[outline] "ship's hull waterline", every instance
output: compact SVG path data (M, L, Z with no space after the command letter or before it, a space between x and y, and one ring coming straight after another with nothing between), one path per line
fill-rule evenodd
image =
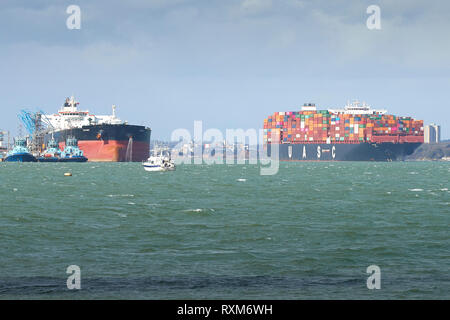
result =
M3 161L6 162L37 162L37 159L32 155L28 153L22 153L20 154L15 154L7 156Z
M422 143L367 143L347 144L343 143L335 144L325 144L281 144L277 145L279 154L279 160L284 161L391 161L404 160L407 156L412 154ZM272 146L269 144L266 149L268 154L271 155Z

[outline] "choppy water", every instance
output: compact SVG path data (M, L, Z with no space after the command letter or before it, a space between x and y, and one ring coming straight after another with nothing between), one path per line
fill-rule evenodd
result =
M147 173L136 163L41 164L0 163L0 298L83 298L218 299L309 299L313 298L355 299L392 298L399 299L450 298L450 246L449 233L450 211L450 163L426 162L370 163L282 163L279 173L273 176L260 176L257 165L179 166L175 172ZM69 291L66 286L66 267L74 264L81 267L81 291ZM381 290L368 290L366 268L374 264L381 268ZM63 177L68 170L73 173L73 177Z

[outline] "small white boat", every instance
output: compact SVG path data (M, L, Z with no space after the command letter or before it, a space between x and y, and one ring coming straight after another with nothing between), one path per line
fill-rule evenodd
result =
M148 158L148 160L142 163L143 166L146 171L153 172L170 171L174 171L175 169L175 165L173 161L169 157L157 156L152 156Z

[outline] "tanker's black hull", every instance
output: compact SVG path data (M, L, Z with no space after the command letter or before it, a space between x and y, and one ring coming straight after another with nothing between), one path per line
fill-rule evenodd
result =
M102 125L92 125L84 126L80 128L76 128L57 131L53 133L55 139L59 142L64 142L68 136L74 136L79 141L91 141L104 140L121 141L125 140L128 141L132 136L133 141L149 143L151 130L143 126L120 124L118 125L104 124ZM51 138L51 134L47 134L47 139Z
M279 160L286 161L362 161L389 161L404 160L407 156L412 154L422 143L370 143L348 144L341 143L337 144L325 144L282 144L278 145L279 149ZM271 146L270 143L267 147L268 154L271 155Z

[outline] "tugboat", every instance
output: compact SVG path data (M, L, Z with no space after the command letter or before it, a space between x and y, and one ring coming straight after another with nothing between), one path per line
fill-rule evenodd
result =
M31 154L27 148L27 144L26 139L16 139L14 149L7 153L6 158L3 160L6 162L37 162L37 159Z
M61 156L61 152L59 149L58 143L53 139L51 139L48 143L47 148L44 152L42 156L38 157L37 160L39 162L57 162L59 161Z
M66 141L66 145L64 149L65 150L61 152L61 155L59 159L59 162L84 162L88 161L88 157L87 159L83 154L83 151L79 149L78 144L78 140L73 137L68 137Z

